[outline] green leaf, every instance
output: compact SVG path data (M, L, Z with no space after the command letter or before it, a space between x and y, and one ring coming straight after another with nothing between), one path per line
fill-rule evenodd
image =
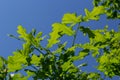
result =
M18 73L16 74L15 74L12 76L11 77L12 80L28 80L28 76L23 76L19 73Z
M28 40L28 34L26 33L26 29L24 28L20 25L18 27L17 33L21 35L18 37L25 39L23 40Z
M18 27L17 33L19 34L19 38L21 38L25 41L28 42L32 42L30 41L34 40L34 36L36 32L34 30L29 33L30 34L27 33L25 28L23 28L20 24Z
M75 31L74 31L70 28L63 24L58 23L54 23L52 26L53 28L51 33L50 34L50 39L48 39L47 49L48 48L49 48L53 46L55 44L59 42L61 41L59 40L58 40L61 36L65 34L69 36L70 36L74 35Z
M56 50L51 53L55 54L62 53L62 51L65 47L67 43L66 41L65 43L61 44L59 44L59 46Z
M67 71L71 66L72 62L71 64L71 61L68 61L64 63L61 67L62 67L63 71Z
M45 37L44 35L42 38L42 32L38 32L35 37L31 36L29 39L31 44L38 48L40 47L40 43Z
M94 46L94 45L89 43L85 43L86 44L81 45L83 44L80 44L79 47L84 49L83 52L84 50L87 51L88 50L92 52L92 56L97 57L95 56L99 55L99 47ZM86 53L86 55L87 55L87 54Z
M88 54L89 56L89 49L85 49L81 51L80 51L78 55L72 57L71 60L76 61L76 60L80 60L84 59Z
M105 13L105 7L103 6L97 6L99 7L94 7L94 8L91 13L91 15L97 15L95 16Z
M87 79L92 80L103 80L101 79L100 78L100 74L96 73L92 73L94 72L90 73L89 74L87 78Z
M18 26L18 29L17 32L18 32L18 34L21 34L19 35L19 38L22 38L27 43L23 45L24 48L24 45L30 44L29 45L34 45L35 47L39 47L40 44L40 41L42 41L44 39L44 37L42 37L42 32L40 32L38 34L36 34L36 30L34 29L29 34L26 32L26 29L24 28L20 25ZM27 47L28 49L30 49ZM36 35L36 36L35 36ZM30 47L30 46L29 46Z
M29 42L27 42L23 44L23 49L21 50L21 54L25 55L29 55L31 53L32 49L29 47L31 47L31 43Z
M98 30L94 30L93 32L95 36L94 39L94 41L99 42L104 42L106 37L99 31Z
M39 55L41 56L38 56L34 54L33 53L31 60L32 58L31 63L32 64L33 64L37 66L39 66L40 62L41 64L40 60L44 58L42 54Z
M75 51L76 47L77 46L73 46L69 48L67 48L66 53L73 52Z
M35 76L35 73L28 70L26 73L27 73L28 77Z
M62 19L62 23L65 24L75 24L81 22L81 17L83 16L79 16L77 17L75 13L70 14L72 13L68 13L64 14L64 15Z
M85 50L80 51L78 56L80 60L85 58L89 53L89 50L87 49L83 49Z
M22 68L26 66L23 65L27 64L26 58L28 57L23 55L19 52L15 52L13 53L14 55L13 56L9 56L8 59L8 72L14 72L14 71L22 69Z
M75 60L71 57L74 57L76 48L76 46L72 46L72 47L66 49L65 53L63 55L65 56L62 57L64 61L66 61L70 60L74 61Z
M50 39L48 39L47 49L48 48L49 48L53 46L55 44L61 41L57 39L61 37L60 36L59 33L58 35L59 29L55 28L53 28L53 32L50 33L49 36L50 34Z
M42 34L42 32L39 32L36 36L36 38L41 38Z
M94 20L98 20L100 15L105 13L105 9L104 6L97 6L99 7L94 7L94 8L91 12L87 9L85 9L85 12L86 16L84 18L85 21Z
M68 72L73 73L74 73L78 72L78 68L76 67L74 67L70 69L69 68Z
M85 8L85 12L86 16L89 16L90 15L90 11L89 10Z
M59 32L61 32L61 34L65 34L69 36L70 36L74 35L75 31L74 31L70 28L67 26L63 24L57 23L55 23L52 25L53 27L59 29ZM55 29L55 30L56 30L57 29Z
M5 64L5 62L4 58L0 56L0 71L2 69L4 64Z
M111 62L110 61L109 57L106 55L102 55L104 56L101 56L99 60L101 61L98 61L102 64L107 63Z

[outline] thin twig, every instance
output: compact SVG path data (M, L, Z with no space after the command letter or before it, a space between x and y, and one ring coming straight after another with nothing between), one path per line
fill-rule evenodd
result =
M76 45L75 44L76 39L77 35L79 29L80 23L79 23L74 36L72 46Z
M35 49L39 52L43 54L45 54L43 52L34 46L32 47Z
M37 71L39 70L35 67L36 66L31 65L31 67Z

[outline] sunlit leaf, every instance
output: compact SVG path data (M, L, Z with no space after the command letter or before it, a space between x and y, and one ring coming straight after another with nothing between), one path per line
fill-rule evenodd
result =
M79 55L79 59L84 59L89 53L89 49L85 49L85 50L80 51L78 57Z
M86 16L89 16L90 15L90 11L89 10L85 8L85 12Z
M75 31L74 31L70 28L63 24L58 23L54 23L52 26L53 28L51 33L50 34L50 39L48 39L48 43L47 46L48 48L52 47L52 46L60 41L61 40L57 40L61 37L61 35L67 34L66 35L70 36L74 35Z
M3 66L5 63L4 58L0 56L0 69L4 67Z
M26 55L30 54L32 50L30 47L31 47L31 43L29 42L27 42L23 44L23 49L21 50L21 54Z
M50 39L48 39L48 43L47 46L49 49L51 47L55 44L61 41L57 39L60 38L60 35L58 34L59 30L55 28L54 27L53 32L50 33Z
M37 66L39 66L40 62L41 64L40 60L44 58L42 54L39 55L41 56L38 56L34 54L33 53L31 60L32 58L31 63L32 64L33 64Z
M9 56L8 59L8 72L14 72L14 71L22 69L24 66L22 65L27 64L26 58L27 57L18 52L14 52L13 54L15 54L13 56Z
M39 32L36 36L36 38L40 38L42 36L42 32Z
M18 37L25 39L23 40L28 40L28 34L26 33L26 29L24 28L20 25L18 27L17 33L21 35Z
M69 62L65 62L61 67L62 67L63 71L67 71L71 66L72 65L71 61L67 61Z
M88 79L90 79L95 80L100 79L100 74L96 73L90 73L87 78Z
M75 13L70 14L72 13L67 13L65 14L64 15L62 19L62 23L65 24L75 24L81 22L81 16L79 16L77 17Z
M103 14L104 12L105 14L105 10L104 6L97 6L99 7L94 7L94 8L91 12L87 9L85 9L85 12L86 16L84 18L85 21L94 20L98 20L99 19L99 15Z
M23 76L19 73L15 74L13 74L15 75L10 78L13 80L28 80L28 76Z
M62 33L60 34L65 34L69 36L70 36L74 35L74 31L70 28L67 26L63 24L57 23L55 23L52 25L55 29L56 31L56 28L60 30L58 31Z
M35 73L30 71L25 72L27 73L28 77L35 76Z

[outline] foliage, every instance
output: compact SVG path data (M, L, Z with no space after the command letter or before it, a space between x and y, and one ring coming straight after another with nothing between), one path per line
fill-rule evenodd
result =
M94 7L95 6L103 5L106 9L106 13L108 18L117 19L119 18L120 20L120 3L119 5L120 1L120 0L94 0L93 5L94 3Z
M19 25L18 28L17 32L19 35L18 37L11 35L9 36L15 38L21 41L23 41L22 49L18 49L12 53L14 54L10 56L9 55L7 60L2 57L0 57L0 79L3 80L7 79L12 80L28 80L29 78L35 80L41 79L60 80L103 80L103 77L101 77L101 73L95 72L86 72L81 69L83 67L88 65L86 63L82 63L77 66L76 67L75 62L84 60L86 56L92 55L96 60L98 64L95 68L102 72L103 72L105 77L109 77L111 78L115 76L120 76L120 31L108 30L108 25L107 27L106 25L104 29L93 30L87 27L79 25L81 24L79 23L86 22L93 20L97 21L100 19L100 15L104 15L105 14L110 18L120 18L119 12L120 8L118 4L119 0L94 0L94 2L93 2L95 6L91 12L87 9L85 9L85 16L74 14L76 13L65 13L63 17L61 23L56 23L52 24L52 32L49 33L48 44L47 42L46 46L42 46L42 42L47 38L41 34L43 33L41 32L36 33L36 30L34 28L29 34L23 26ZM80 31L81 32L86 36L88 37L89 41L89 42L84 43L78 42L80 43L76 43L77 35ZM64 38L65 35L74 39L70 42L65 42L59 41Z

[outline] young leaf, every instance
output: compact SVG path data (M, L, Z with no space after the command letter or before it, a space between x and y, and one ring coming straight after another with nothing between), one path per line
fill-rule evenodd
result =
M70 28L67 26L63 24L57 23L55 23L51 26L58 28L60 30L58 31L62 33L60 34L65 34L69 36L75 35L74 34L75 32Z
M70 36L74 35L75 31L74 31L70 28L63 24L58 23L54 23L52 26L53 28L52 32L50 34L50 39L48 39L48 43L47 48L53 47L52 46L60 41L61 40L57 40L61 37L61 35L67 34L66 35Z
M89 10L85 8L85 12L86 16L89 16L90 15L90 11Z
M33 53L31 60L32 58L31 63L32 64L33 64L37 66L40 64L40 60L44 57L42 56L44 55L40 54L40 57L34 54Z
M81 22L81 16L79 16L77 17L75 13L71 14L70 13L66 13L66 15L65 13L62 19L62 23L65 24L75 24Z
M67 71L71 66L72 65L71 61L68 61L64 63L61 67L62 67L63 71Z
M2 69L4 64L5 64L5 62L4 58L0 56L0 71Z
M27 36L28 38L28 34L26 33L26 29L24 28L20 25L18 27L17 33L21 35L18 37L25 39L23 40L28 40Z
M90 13L88 9L85 9L85 12L86 16L84 18L85 21L94 20L98 20L99 19L99 15L103 14L104 12L105 14L105 10L104 6L97 6L99 7L94 7L94 8Z
M29 78L30 77L35 75L35 73L28 70L27 72L26 70L26 72Z
M85 58L89 53L89 50L87 49L83 49L85 50L80 51L78 56L80 60Z
M25 66L22 65L27 64L26 57L27 59L27 57L23 55L19 52L15 52L13 53L14 55L13 56L9 56L8 59L8 72L13 72L21 69Z
M39 32L36 36L36 38L41 38L42 34L42 32Z
M23 44L23 49L21 51L22 56L23 55L27 55L31 53L32 49L31 48L31 43L29 42L27 42Z
M15 74L13 75L15 76L11 76L11 80L28 80L29 77L27 76L23 76L19 73Z
M57 39L61 37L60 36L58 33L59 33L59 29L58 28L54 28L53 26L53 31L48 35L50 35L50 39L48 39L47 49L48 48L49 48L53 46L55 44L61 41Z
M97 73L93 73L93 72L89 74L87 78L89 79L87 80L102 80L100 76L101 75Z
M95 36L94 39L96 42L104 42L106 37L100 32L98 30L96 30L94 31L93 32Z

